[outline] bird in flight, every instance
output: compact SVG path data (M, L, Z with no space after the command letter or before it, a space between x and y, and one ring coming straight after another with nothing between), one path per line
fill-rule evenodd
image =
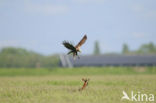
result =
M81 52L80 47L84 44L87 39L87 36L85 34L84 36L76 46L73 46L73 44L67 41L63 41L63 44L67 49L71 50L66 54L71 54L72 53L73 54L73 58L75 58L75 55L76 57L77 55L79 59L80 57L78 55L78 52Z

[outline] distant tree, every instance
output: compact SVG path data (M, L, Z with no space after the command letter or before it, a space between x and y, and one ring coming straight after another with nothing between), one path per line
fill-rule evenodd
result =
M95 41L94 46L94 55L98 55L101 54L100 49L99 42L97 41Z
M127 44L123 44L122 53L124 54L128 54L130 52L129 49L128 45Z
M153 43L151 42L148 44L149 52L152 53L156 52L156 49Z
M152 52L152 54L155 53L156 53L156 49L155 45L151 42L147 44L143 44L138 50L138 53L143 54L151 54Z

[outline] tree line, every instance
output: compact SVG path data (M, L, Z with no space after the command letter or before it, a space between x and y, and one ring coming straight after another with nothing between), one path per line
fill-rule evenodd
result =
M44 67L46 68L57 67L59 62L59 60L58 55L45 56L35 52L26 50L21 48L17 48L7 47L9 48L4 48L0 50L0 67L3 68L10 68L14 67L16 68L20 67L19 68L23 67L24 68L40 68Z
M122 53L125 54L145 54L143 55L148 54L156 54L156 45L154 45L151 41L150 43L144 44L140 46L137 50L130 50L128 45L127 44L123 44Z
M144 54L142 55L151 54L156 54L156 45L153 45L155 44L151 42L146 44L141 45L138 49L134 50L130 50L129 46L127 45L129 44L124 43L122 47L122 52L120 53L105 53L105 55L117 55L121 54L134 55L139 55ZM94 46L93 55L101 55L102 54L101 51L100 46L98 41L95 41Z

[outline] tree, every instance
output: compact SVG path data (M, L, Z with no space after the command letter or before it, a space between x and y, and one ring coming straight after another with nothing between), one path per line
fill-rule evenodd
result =
M129 48L127 44L123 44L123 46L122 53L125 54L129 53Z
M150 53L154 53L156 49L153 43L151 41L148 45L149 51Z
M100 50L99 43L98 41L95 41L94 46L94 55L100 55L101 54Z
M156 53L156 49L155 45L151 42L147 44L143 44L139 49L138 52L142 54L148 54L153 53L151 54Z

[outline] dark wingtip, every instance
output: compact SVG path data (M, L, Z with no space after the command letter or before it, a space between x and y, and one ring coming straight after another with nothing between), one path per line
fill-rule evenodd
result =
M62 43L63 45L68 42L64 40Z
M87 38L87 35L85 33L84 37Z
M62 43L64 46L65 41L63 41Z

